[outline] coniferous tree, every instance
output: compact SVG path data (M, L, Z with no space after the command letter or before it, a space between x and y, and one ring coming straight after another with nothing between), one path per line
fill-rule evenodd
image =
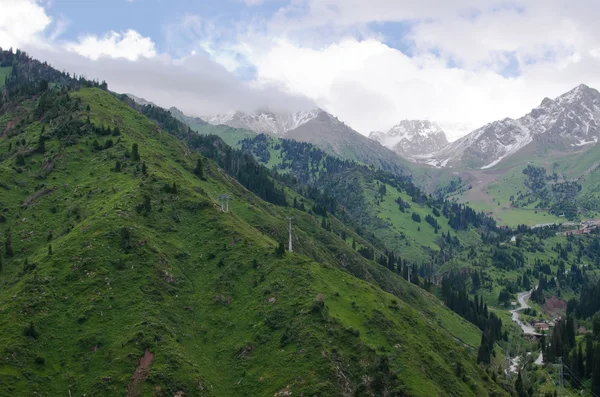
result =
M5 248L5 256L7 257L11 257L13 256L12 239L10 229L7 229L5 233L5 240L4 244Z
M576 363L575 367L576 377L575 375L576 380L576 384L573 386L578 387L582 386L578 383L578 380L582 379L585 375L584 359L583 358L582 346L580 343L578 346L575 363Z
M285 245L283 242L279 242L278 246L277 246L275 251L275 255L279 258L283 257L285 254Z
M15 161L15 164L18 166L24 166L25 164L25 159L23 155L21 154L17 154Z
M48 256L52 256L53 252L52 249L52 245L48 245Z
M594 395L600 395L600 344L596 344L595 347L593 361L594 359L592 374L592 391Z
M140 160L138 145L137 143L134 143L132 146L131 156L133 161L137 161L136 162Z
M591 377L593 372L594 358L594 346L592 338L590 334L586 335L586 353L585 372L585 376L589 378L590 377Z
M130 248L131 250L131 236L129 230L129 229L124 226L123 226L120 231L120 244L121 248L125 251L129 251Z
M194 169L194 174L199 177L199 178L204 180L206 178L204 177L203 164L201 158L198 158L197 161L196 165ZM294 207L295 208L296 208L295 204ZM295 197L294 200L296 200Z
M517 377L517 379L515 382L515 390L518 396L521 397L527 397L527 395L523 382L522 376L520 370Z
M486 333L484 333L486 332L482 333L481 343L478 351L477 360L478 363L489 364L491 361L491 357L490 346Z
M142 165L142 173L143 175L147 175L147 167L145 162L143 162Z
M116 172L120 172L121 170L121 162L118 160L117 159L115 166L115 170Z
M39 153L45 153L46 150L45 145L45 139L44 134L43 136L45 130L45 126L42 126L42 128L39 136L37 149L35 150Z

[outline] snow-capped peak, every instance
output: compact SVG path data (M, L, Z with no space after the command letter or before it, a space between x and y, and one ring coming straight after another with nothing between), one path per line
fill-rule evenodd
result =
M293 112L273 112L269 110L259 110L247 113L238 111L218 114L202 118L210 124L217 125L226 125L237 128L244 128L259 133L282 135L289 131L293 130L306 123L316 118L323 111L319 109L312 109Z
M374 140L378 141L383 145L406 157L412 157L416 155L421 155L434 152L449 144L447 138L444 132L439 125L433 122L425 120L404 120L390 129L387 133L379 132L372 132L369 137Z
M528 114L516 120L506 119L485 125L430 156L421 158L422 161L444 165L455 163L461 163L469 167L486 169L497 165L504 159L518 152L526 146L533 144L540 150L553 149L562 151L569 150L579 150L583 146L597 143L600 139L600 126L596 120L600 120L600 92L583 84L554 99L544 98L540 105Z

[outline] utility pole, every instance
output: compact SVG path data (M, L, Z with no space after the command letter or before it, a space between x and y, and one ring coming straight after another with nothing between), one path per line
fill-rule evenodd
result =
M511 362L509 350L507 347L506 356L506 363L507 367L506 371L507 379L510 383L511 377Z
M221 203L221 211L224 212L228 212L228 205L229 201L231 198L229 195L225 194L221 194L218 198L218 199Z
M292 245L292 220L295 218L291 217L285 218L288 219L289 223L289 251L290 253L293 252Z
M220 201L221 205L221 210L222 212L226 211L224 209L224 205L225 195L223 194L219 196L218 199Z
M564 393L564 381L563 362L562 357L558 357L558 367L559 384L558 395L563 395Z

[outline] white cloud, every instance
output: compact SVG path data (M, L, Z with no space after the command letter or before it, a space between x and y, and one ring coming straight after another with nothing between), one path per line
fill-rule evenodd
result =
M512 2L475 0L444 1L440 0L375 0L368 2L357 0L306 0L295 2L280 11L272 21L267 31L259 35L241 34L239 40L248 50L244 53L256 67L258 83L265 82L281 84L290 92L306 95L364 134L372 130L386 130L404 118L426 118L446 122L466 124L476 127L484 123L509 116L519 117L538 105L544 96L556 96L583 82L600 89L600 78L596 72L600 66L600 27L594 22L600 15L594 0L584 0L574 3L563 0L516 0ZM404 53L383 43L395 37L384 37L371 22L403 22L403 26L387 26L387 31L404 28ZM315 31L322 36L313 39ZM323 32L334 33L325 38Z
M118 33L112 31L101 37L86 35L75 41L58 40L68 21L59 17L54 21L48 16L42 4L32 0L0 0L1 10L9 9L12 13L9 18L0 12L0 44L4 47L21 47L40 60L46 61L58 69L86 76L91 79L106 80L115 92L130 93L144 97L164 107L176 106L191 114L202 115L231 110L253 110L260 104L269 104L273 110L294 109L298 110L308 107L314 107L314 103L305 97L284 93L276 83L255 85L240 81L206 51L189 51L179 58L157 53L154 42L133 30ZM186 22L191 26L199 26L193 17ZM215 52L215 57L225 64L224 57ZM205 43L206 50L212 48L214 41ZM210 31L211 25L202 27ZM230 65L230 69L235 69L236 65Z
M66 24L61 19L48 17L42 3L35 0L0 0L0 8L12 11L0 14L0 46L51 46L55 52L45 52L41 58L51 60L57 67L107 80L113 90L137 94L165 106L175 105L191 113L198 114L235 109L248 110L264 106L277 107L313 106L306 96L364 134L372 130L385 130L405 118L426 118L456 125L466 124L476 127L483 123L508 116L519 117L538 104L544 96L554 97L582 82L600 88L600 26L596 22L600 14L595 0L511 0L371 0L292 0L268 21L260 17L232 23L189 15L165 27L166 45L175 58L158 54L153 40L134 31L110 32L103 36L85 35L75 42L57 42ZM247 84L235 79L235 73L243 69L250 76L255 68L256 80ZM398 34L402 51L387 44L397 42ZM240 0L251 6L262 0Z
M30 54L48 62L59 69L83 75L91 79L107 80L110 90L122 93L130 93L152 101L166 108L174 106L189 114L204 115L236 109L247 111L255 110L258 104L272 104L271 109L276 110L292 109L297 110L315 106L313 102L304 97L286 94L274 84L256 87L238 80L222 66L212 60L203 53L176 60L166 55L160 55L150 58L141 57L135 62L122 58L109 58L105 57L93 60L81 55L63 50L53 51L33 49Z
M89 35L82 38L76 43L68 43L64 45L66 49L87 57L93 60L96 60L102 57L117 58L123 58L134 61L141 57L151 58L155 56L156 52L154 43L150 38L141 36L139 33L133 30L128 30L122 34L112 31L108 33L102 38L98 38L97 36Z
M6 48L13 47L28 48L26 47L64 48L92 59L97 59L101 57L124 58L134 61L140 57L152 57L156 55L154 42L148 37L144 37L134 30L128 30L122 33L111 31L101 37L86 35L75 42L58 42L68 25L67 19L62 15L54 19L49 16L44 6L50 3L39 0L0 0L0 47Z
M32 0L0 0L0 47L6 48L22 46L38 42L43 31L50 25L52 21L38 1Z
M540 103L545 96L556 96L583 82L600 88L600 77L595 74L600 62L592 57L578 53L550 62L542 62L522 67L522 74L516 78L505 77L491 69L472 70L449 67L444 59L427 54L411 57L376 40L364 40L346 39L340 43L317 49L299 47L286 40L277 40L268 51L252 59L258 69L258 81L281 84L291 93L302 94L314 99L320 105L364 134L374 130L386 130L403 118L420 119L429 119L446 122L466 123L476 127L490 121L506 117L519 117Z

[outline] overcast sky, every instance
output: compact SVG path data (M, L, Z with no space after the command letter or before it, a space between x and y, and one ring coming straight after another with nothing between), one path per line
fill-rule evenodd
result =
M175 106L190 114L203 115L232 110L250 110L267 107L276 110L322 107L365 135L374 130L387 130L403 119L428 119L444 123L454 137L493 120L524 115L545 97L555 97L581 83L600 89L600 8L597 0L265 0L88 0L0 0L0 47L21 47L60 69L106 80L113 91L133 93L166 107Z

